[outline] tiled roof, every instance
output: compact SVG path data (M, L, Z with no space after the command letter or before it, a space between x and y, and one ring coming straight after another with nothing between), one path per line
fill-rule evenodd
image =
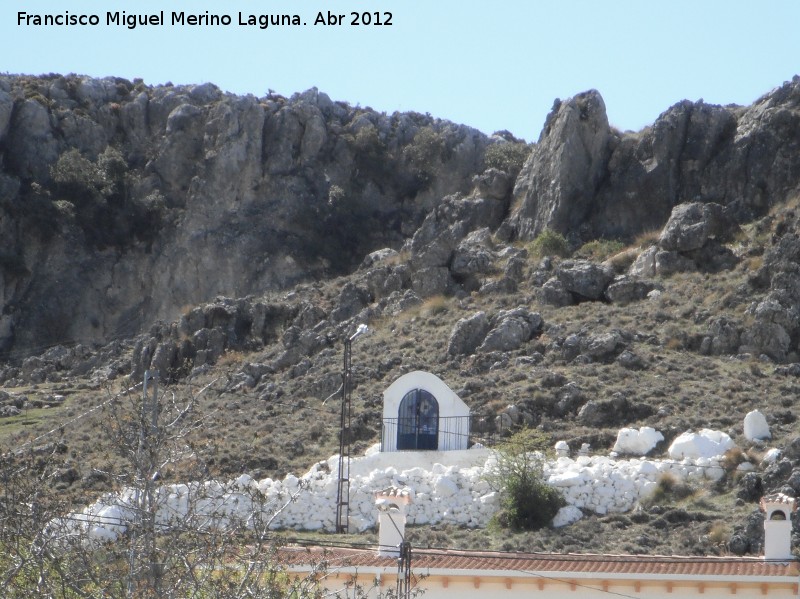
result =
M416 570L443 570L495 572L509 572L566 573L574 575L599 575L622 576L626 575L710 577L797 577L800 573L800 564L796 561L785 562L767 561L759 557L642 556L624 555L574 554L537 554L419 549L412 549L412 567ZM396 568L396 558L378 556L375 549L313 548L283 548L280 555L288 565L298 566L323 560L331 567L351 567Z
M789 507L794 511L797 507L797 501L795 498L779 492L762 497L760 501L760 507L762 511L766 511L766 504L772 503L777 504L785 505Z

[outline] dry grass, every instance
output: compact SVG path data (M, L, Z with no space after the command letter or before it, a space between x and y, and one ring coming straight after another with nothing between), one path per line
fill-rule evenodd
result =
M634 239L632 246L643 249L648 248L656 244L660 235L661 231L660 229L652 229L639 233Z
M448 308L448 301L446 297L442 295L438 295L426 299L420 307L419 314L425 317L433 317L447 312Z

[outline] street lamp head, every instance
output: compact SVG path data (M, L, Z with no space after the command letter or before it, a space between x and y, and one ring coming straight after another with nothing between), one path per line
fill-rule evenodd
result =
M362 323L357 328L355 332L349 339L351 342L368 331L368 327L367 325Z

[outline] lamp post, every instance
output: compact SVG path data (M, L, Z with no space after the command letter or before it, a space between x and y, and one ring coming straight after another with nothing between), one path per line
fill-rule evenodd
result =
M362 323L351 336L345 339L342 378L342 395L340 421L340 443L337 494L336 533L347 533L349 529L349 495L350 473L350 447L351 409L351 364L352 344L354 340L368 331L367 325Z

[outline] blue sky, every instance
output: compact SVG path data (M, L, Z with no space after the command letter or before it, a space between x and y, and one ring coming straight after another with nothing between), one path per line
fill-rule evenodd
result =
M565 98L592 87L601 91L612 123L622 129L640 129L681 99L746 104L800 72L800 2L795 0L755 2L698 0L632 1L435 0L2 0L0 11L0 71L12 73L74 73L144 79L148 84L213 82L228 92L264 95L270 88L286 96L315 86L333 98L387 112L413 110L471 125L487 133L503 129L534 142L555 97ZM99 14L104 25L97 27L18 27L18 11L43 14ZM312 26L318 12L332 13L392 12L392 27ZM239 14L298 13L307 26L263 29L236 26ZM166 11L166 26L131 29L104 26L106 11L146 14ZM230 14L235 24L229 27L171 27L168 22L171 11L201 13Z

